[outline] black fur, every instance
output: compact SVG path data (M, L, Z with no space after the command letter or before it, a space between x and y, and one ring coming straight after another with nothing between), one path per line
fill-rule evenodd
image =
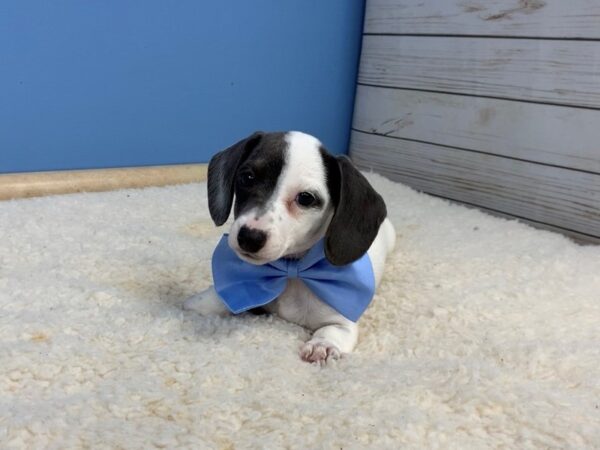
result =
M334 215L325 236L325 254L328 260L334 265L340 266L348 264L360 258L369 248L377 235L380 225L388 214L384 200L373 188L346 156L334 157L321 148L321 152L327 175L327 184L335 210Z
M234 193L236 198L234 213L236 217L245 209L253 206L266 204L266 200L271 196L284 165L284 152L286 144L284 138L284 133L270 133L257 132L230 147L216 154L210 161L208 171L208 200L211 217L217 226L223 225L228 219L233 203ZM245 172L251 172L255 180L252 186L245 187L239 184L238 175Z
M235 193L236 198L233 216L237 217L247 209L258 208L258 216L262 215L270 205L268 203L277 185L281 173L285 164L285 153L288 144L285 140L285 133L276 132L264 133L259 143L238 168L237 174L252 173L254 177L254 182L250 187L245 187L236 182Z
M235 177L239 165L252 150L262 137L262 132L257 132L240 141L228 148L218 153L212 157L209 163L207 184L208 188L208 200L210 215L216 225L219 226L223 225L228 219L233 201L235 182Z

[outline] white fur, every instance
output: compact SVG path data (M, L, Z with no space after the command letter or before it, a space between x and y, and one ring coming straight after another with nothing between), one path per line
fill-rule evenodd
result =
M228 241L230 246L243 259L254 264L263 264L286 255L300 255L304 253L323 237L334 211L326 184L326 173L319 150L321 144L315 137L299 132L291 132L286 135L288 146L285 165L266 211L262 214L255 208L239 216L232 224ZM291 280L279 298L264 307L267 311L289 321L305 327L314 332L313 337L300 349L300 355L305 361L320 362L351 352L356 345L358 334L357 324L347 319L315 296L301 281ZM395 234L392 224L386 218L368 252L372 263L377 285L381 279L384 269L386 256L394 248ZM184 308L196 311L204 315L215 314L227 314L227 309L212 286L205 291L185 301ZM243 225L266 232L269 237L264 247L251 259L241 253L237 240L238 231ZM317 192L323 203L323 209L301 208L293 202L301 191Z

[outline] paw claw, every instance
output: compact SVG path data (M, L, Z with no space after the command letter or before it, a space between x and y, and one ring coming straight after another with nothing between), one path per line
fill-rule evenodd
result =
M312 344L307 343L302 346L302 347L300 351L300 356L302 360L307 361L313 351L313 348Z
M327 350L327 359L331 359L329 358L336 360L340 358L341 356L340 352L339 351L336 347L328 347Z

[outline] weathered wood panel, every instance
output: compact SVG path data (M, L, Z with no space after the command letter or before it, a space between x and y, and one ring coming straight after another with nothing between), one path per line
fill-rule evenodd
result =
M368 132L464 148L531 161L600 173L600 111L596 110L544 105L503 100L365 86L358 86L354 118L354 128Z
M428 34L544 37L557 38L600 38L600 2L595 0L432 0L369 0L366 7L365 18L365 33Z
M562 41L521 39L453 38L443 38L400 36L364 36L358 82L383 86L409 88L498 97L600 108L600 66L593 61L600 61L600 42L590 41ZM600 17L597 24L600 29Z
M565 229L596 236L600 243L600 175L586 173L504 158L393 138L366 134L354 131L351 137L351 157L359 167L374 170L425 192L489 208L493 210L526 218Z
M581 239L600 242L600 65L600 0L431 0L368 0L366 9L364 38L354 118L354 129L350 153L359 166L376 170L423 191L487 209L497 214L513 215Z

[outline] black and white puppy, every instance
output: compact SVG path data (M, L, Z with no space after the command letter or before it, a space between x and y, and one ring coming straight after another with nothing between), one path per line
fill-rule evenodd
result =
M368 252L377 284L381 280L387 254L394 248L396 232L388 219L384 201L347 157L333 157L315 137L300 132L272 133L257 132L214 156L209 163L208 176L208 200L211 217L218 227L226 222L233 206L235 218L229 232L228 243L240 258L252 264L263 264L283 257L300 258L321 239L325 238L325 256L332 264L339 266L349 264ZM301 347L300 355L305 361L320 362L352 351L357 341L358 329L356 323L349 320L321 301L299 279L290 279L282 296L263 307L269 312L314 331L312 338ZM183 307L204 314L227 314L228 310L212 287L186 301Z

